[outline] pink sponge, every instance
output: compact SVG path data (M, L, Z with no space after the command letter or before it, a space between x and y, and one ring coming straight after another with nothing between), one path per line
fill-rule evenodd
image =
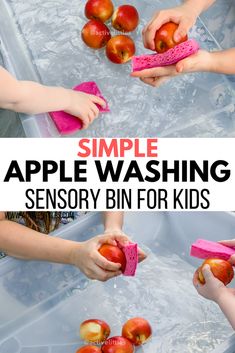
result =
M184 42L178 45L173 48L162 54L155 54L136 56L132 57L132 72L139 71L146 69L150 69L150 68L166 66L175 64L179 61L191 55L196 53L199 49L199 44L193 39Z
M138 263L138 247L136 243L130 243L124 246L117 245L122 249L122 250L125 255L126 259L126 265L123 275L128 276L135 276L136 271Z
M193 245L192 243L190 255L199 258L203 259L212 258L218 258L222 259L227 260L233 255L235 254L235 248L229 247L216 242L209 241L201 239L198 239Z
M74 132L82 128L82 123L78 118L71 115L63 111L58 111L56 112L51 112L49 113L54 122L58 129L61 134L69 134ZM85 82L73 88L76 91L78 91L86 93L95 95L101 98L106 101L106 107L104 108L98 105L97 105L101 113L102 112L109 112L110 110L107 102L102 95L96 83L94 82Z

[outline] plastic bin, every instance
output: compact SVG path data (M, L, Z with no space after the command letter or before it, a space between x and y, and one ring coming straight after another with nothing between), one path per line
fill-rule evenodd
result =
M68 4L66 0L48 1L40 1L30 0L24 3L18 0L2 0L0 4L0 18L1 22L0 35L3 47L3 51L9 66L18 78L39 80L45 84L56 85L71 87L82 81L95 80L108 100L112 110L111 114L104 115L99 119L86 131L78 132L73 136L106 137L158 136L163 137L218 137L235 136L234 118L235 114L235 106L234 83L224 76L207 73L187 75L172 80L158 89L151 88L137 80L129 77L130 65L115 65L109 62L102 51L93 51L86 47L80 38L80 31L86 21L83 13L84 1L72 0ZM141 39L141 31L156 9L176 5L175 1L130 0L139 10L141 17L141 23L137 32L133 34L139 54L145 52ZM41 137L60 136L51 120L46 114L41 116L21 117L26 136L31 137ZM213 50L219 48L219 43L210 33L204 23L199 20L192 31L192 36L198 40L203 48ZM230 34L226 32L226 38L230 38ZM122 3L116 0L115 5ZM223 11L229 10L225 6Z
M78 270L69 266L37 262L18 261L8 258L0 261L0 315L1 319L0 330L0 353L75 353L77 348L82 345L77 333L80 323L87 318L102 318L111 324L113 336L119 334L121 326L128 317L143 316L151 321L153 329L153 338L149 343L138 349L135 353L175 353L195 353L199 352L230 353L235 351L235 336L228 338L232 331L222 314L215 304L198 296L191 283L193 272L200 262L189 257L189 245L199 236L216 240L230 237L234 234L235 218L231 213L127 213L125 223L125 231L149 253L148 259L138 267L137 276L133 278L120 277L104 284L96 281L88 281ZM96 213L83 218L65 226L53 235L75 240L84 240L102 231L100 215Z

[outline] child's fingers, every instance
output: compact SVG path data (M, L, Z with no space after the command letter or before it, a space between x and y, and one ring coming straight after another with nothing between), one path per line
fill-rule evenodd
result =
M106 271L101 268L100 267L95 265L93 271L92 269L92 273L89 277L92 279L95 279L104 282L108 280L121 274L121 271L116 271L112 272L110 271Z
M147 76L149 70L153 70L151 69L147 69L145 70L132 72L130 75L131 77L138 78L142 78L146 77L146 74ZM154 75L149 76L152 77L156 75Z
M77 116L82 122L82 129L86 129L89 126L90 122L89 113L85 112L84 113L82 112L78 115Z
M192 25L188 19L189 18L182 18L180 22L179 21L179 26L177 30L175 31L174 36L174 40L177 42L179 42L182 38L186 36L188 32Z
M97 106L94 104L93 103L91 109L94 114L94 119L96 119L97 118L99 114L99 110Z
M179 73L188 73L196 71L196 68L197 60L195 60L194 55L193 55L189 57L180 61L176 64L176 71Z
M168 65L170 66L151 68L153 69L146 69L141 71L137 71L132 73L131 74L132 77L147 78L159 77L166 76L173 76L178 74L176 70L176 66L174 65Z
M165 76L167 77L158 77L144 78L140 78L141 81L147 84L152 86L152 87L156 88L160 86L164 83L168 81L169 79L169 77Z
M83 130L87 129L90 123L89 117L88 116L84 119L82 119L82 130Z
M233 265L235 265L235 255L232 255L229 260L229 262Z
M123 273L120 271L113 272L109 271L107 272L106 272L104 277L105 277L104 281L106 281L121 275Z
M169 14L168 14L164 11L159 11L144 29L143 32L143 40L144 46L148 49L155 50L155 45L154 40L156 32L162 25L168 22L169 22Z
M91 124L95 118L97 116L95 114L91 109L88 115L89 119L89 124Z
M138 261L139 263L143 261L147 258L147 254L140 248L138 246Z
M162 77L156 78L158 79L154 81L156 82L153 82L152 86L156 88L160 87L160 86L169 80L169 78L167 75L166 77Z
M148 78L140 78L140 80L144 83L154 87L154 84L157 78L155 77L152 77Z
M101 235L99 236L98 237L98 244L97 242L98 249L101 245L106 244L115 245L116 247L117 243L114 236L108 235Z
M231 247L235 247L235 239L232 239L228 240L222 240L217 243L220 243L227 246Z
M176 64L176 72L179 73L190 73L200 71L207 71L208 67L208 56L207 58L208 52L201 50L200 49L197 53L190 56L180 61Z
M114 239L119 242L120 245L123 246L124 246L130 243L131 241L131 240L127 235L123 234L117 234L113 235Z
M199 279L198 278L198 271L199 270L195 271L193 278L193 285L197 288L199 288L201 284L200 283Z
M210 266L208 265L204 265L202 269L202 273L204 277L206 283L211 280L215 278L212 272L211 271Z
M155 45L154 40L156 31L154 27L154 24L149 24L149 25L145 27L142 33L143 42L144 46L146 49L150 49L154 51L155 49Z
M96 264L104 270L109 271L113 271L115 272L120 270L121 266L122 265L118 263L114 263L109 261L99 253L97 252L95 259L94 259Z
M90 95L92 102L101 106L104 108L105 108L107 104L106 103L103 99L99 97L94 95Z
M111 243L115 243L116 246L118 240L119 243L126 243L125 244L130 242L130 240L127 236L122 234L118 235L117 233L114 234L110 233L112 234L107 234L101 237L100 239L100 243L107 243L107 242Z

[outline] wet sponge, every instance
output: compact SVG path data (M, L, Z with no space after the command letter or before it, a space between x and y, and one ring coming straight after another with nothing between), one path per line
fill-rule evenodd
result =
M49 114L54 122L57 128L62 135L70 134L82 128L82 123L78 118L71 115L63 111L59 111L55 112L50 112ZM111 111L110 110L107 102L102 95L100 90L95 82L91 81L92 82L85 82L73 88L76 91L78 91L86 93L95 95L101 98L106 101L106 107L104 108L98 105L97 105L99 109L102 113Z
M217 258L227 260L233 255L235 254L235 248L229 247L216 242L209 241L201 239L198 239L193 245L192 243L190 255L201 259L213 258Z
M136 243L130 243L121 248L125 255L126 259L126 267L124 273L123 271L123 275L128 276L135 276L136 271L138 263L138 247Z
M196 53L199 49L199 44L193 39L184 42L178 45L173 48L162 54L155 54L136 56L132 57L132 72L139 71L146 69L150 69L150 68L166 66L175 64L179 61L191 55Z

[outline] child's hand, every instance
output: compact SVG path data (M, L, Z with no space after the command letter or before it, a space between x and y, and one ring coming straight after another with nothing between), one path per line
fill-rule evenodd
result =
M102 281L106 281L121 274L121 265L109 261L100 254L98 250L104 244L117 245L117 241L123 244L129 239L123 235L100 235L79 244L77 247L73 249L71 256L71 260L72 264L78 267L88 278L92 279L96 279Z
M132 241L122 230L116 229L109 229L105 231L106 236L107 235L116 236L116 239L120 244L121 245L125 246L123 245L127 244ZM147 255L142 249L138 247L138 261L139 263L143 261L147 258ZM122 238L123 237L125 238Z
M174 35L174 41L178 42L185 36L191 27L195 24L198 14L192 7L187 5L188 4L183 4L183 5L173 8L160 11L156 13L152 19L143 30L143 38L144 46L148 49L155 50L155 46L154 41L156 31L164 24L170 22L170 21L180 25L179 26Z
M195 272L193 280L193 283L196 289L200 295L207 299L212 300L216 302L218 302L221 296L224 292L229 290L223 283L216 278L214 276L210 269L209 265L205 265L204 267L203 265L202 272L206 282L203 286L198 279L198 275L197 271Z
M150 85L154 87L158 87L165 82L171 78L179 75L185 73L205 71L213 71L213 64L212 53L200 49L197 53L187 58L180 61L175 65L173 65L148 69L132 73L131 76L140 78L143 82Z
M221 243L223 245L230 247L235 247L235 239L230 239L232 240L223 240L218 242ZM235 255L232 255L229 260L230 263L234 266L235 266Z
M68 90L69 92L70 102L69 107L64 111L66 112L77 117L82 121L83 125L82 129L85 129L92 123L94 119L98 117L99 113L99 108L95 105L98 104L104 107L106 106L106 102L102 99L94 95L87 94L82 92L77 92L73 90Z

